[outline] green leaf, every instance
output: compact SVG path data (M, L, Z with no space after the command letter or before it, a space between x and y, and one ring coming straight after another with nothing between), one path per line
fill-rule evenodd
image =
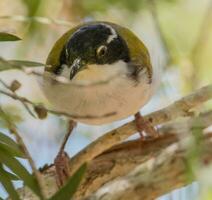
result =
M1 163L5 164L8 168L22 180L23 180L26 185L36 194L40 197L41 197L39 188L36 180L24 167L17 159L0 151L0 163Z
M11 180L3 168L1 164L0 165L0 181L7 192L12 200L20 200L19 196L14 187L11 181Z
M9 153L14 156L17 157L25 158L25 156L23 152L21 150L18 144L13 140L11 138L0 132L0 150L4 152Z
M34 67L45 66L45 64L38 62L31 61L21 60L6 60L0 57L0 71L10 70L17 69L22 69L24 67Z
M16 181L21 179L15 175L14 174L9 172L5 170L4 174L5 173L6 173L10 180Z
M8 128L8 121L10 121L16 124L18 124L22 122L23 122L23 117L22 110L16 106L11 104L12 105L5 105L4 108L4 115L1 111L0 114L0 119L2 119L2 123L0 123L0 126L7 128Z
M28 67L33 67L44 66L45 64L38 62L23 60L8 60L8 62L14 65L16 65Z
M9 154L14 157L26 158L25 157L25 156L23 152L19 149L14 148L3 143L0 143L0 152L4 153L8 155Z
M9 70L14 69L18 69L16 68L20 69L22 67L17 67L17 66L12 64L6 60L0 57L0 71Z
M0 143L4 143L10 146L12 146L18 149L20 147L18 145L13 139L1 132L0 133Z
M1 42L12 41L18 41L22 39L17 36L9 33L4 32L0 32L0 40Z
M87 167L86 163L82 165L74 174L68 181L66 185L61 188L54 196L49 199L50 200L70 200L73 196L79 186L80 183L85 173Z

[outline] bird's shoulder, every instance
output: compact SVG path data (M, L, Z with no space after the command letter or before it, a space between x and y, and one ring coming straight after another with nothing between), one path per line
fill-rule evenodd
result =
M59 38L54 45L49 54L47 58L46 63L45 71L49 71L50 72L54 71L56 67L60 64L60 55L67 41L74 33L79 27L79 26L75 27L70 29Z
M150 57L150 55L147 48L143 42L130 30L128 28L117 25L113 25L115 26L118 33L120 35L124 38L129 50L131 61L130 65L135 68L138 73L144 69L146 69L148 73L150 79L152 79L152 67Z

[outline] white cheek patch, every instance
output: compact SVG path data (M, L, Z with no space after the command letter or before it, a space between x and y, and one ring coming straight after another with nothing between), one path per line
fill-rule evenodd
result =
M73 66L69 66L65 64L63 64L61 65L62 71L60 75L60 76L64 77L68 79L70 79L70 72L71 74L72 67L78 66L77 70L78 69L79 71L80 66L80 59L78 58L76 59L75 59L72 65Z
M70 79L70 71L71 71L70 67L67 66L69 65L63 64L62 64L61 68L62 66L62 73L59 75L68 79Z
M116 32L110 25L104 24L103 25L109 29L110 29L111 33L111 35L109 35L109 36L106 42L108 43L106 44L108 44L119 36L117 34Z

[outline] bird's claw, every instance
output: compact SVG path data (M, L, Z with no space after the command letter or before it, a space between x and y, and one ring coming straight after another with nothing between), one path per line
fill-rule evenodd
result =
M59 153L58 154L55 159L54 162L55 167L56 171L56 181L59 188L63 186L67 181L70 176L69 167L69 157L67 153L63 151Z
M135 116L135 121L137 129L138 133L139 132L141 139L142 140L151 140L156 138L160 136L159 135L158 131L154 128L150 122L145 120L141 115L140 113L136 113ZM146 134L143 133L145 132Z

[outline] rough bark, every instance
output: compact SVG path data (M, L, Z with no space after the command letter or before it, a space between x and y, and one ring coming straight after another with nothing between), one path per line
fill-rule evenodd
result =
M164 123L168 121L174 120L179 117L191 116L194 114L192 110L195 107L212 98L212 84L198 90L187 96L181 99L162 109L145 116L145 120L147 120L154 125L159 125ZM70 160L71 167L70 169L72 175L84 162L88 162L106 150L119 143L122 142L130 136L136 133L137 129L134 120L120 127L105 134L89 145Z
M151 121L154 125L161 124L180 117L185 117L179 122L173 122L163 125L160 129L161 136L157 139L149 141L144 141L138 140L125 142L121 144L116 145L137 131L133 122L126 124L119 128L108 133L87 147L81 152L71 159L70 164L70 168L72 172L85 161L89 161L87 172L81 185L76 194L75 199L112 199L111 195L116 199L127 199L134 194L135 199L153 199L176 188L183 186L196 178L193 176L191 180L187 180L187 166L186 159L187 154L184 141L188 141L190 127L194 128L199 124L195 124L197 119L201 120L201 130L210 125L212 120L212 111L196 117L192 115L191 109L196 106L212 98L212 85L205 87L159 111L150 114L145 118ZM50 196L58 190L55 180L55 170L53 165L42 171L45 188ZM32 200L37 199L26 187L19 189L22 199ZM212 140L203 140L206 147L207 147L202 157L211 160L212 154L210 147ZM114 191L111 186L116 186ZM210 135L206 137L210 138Z

